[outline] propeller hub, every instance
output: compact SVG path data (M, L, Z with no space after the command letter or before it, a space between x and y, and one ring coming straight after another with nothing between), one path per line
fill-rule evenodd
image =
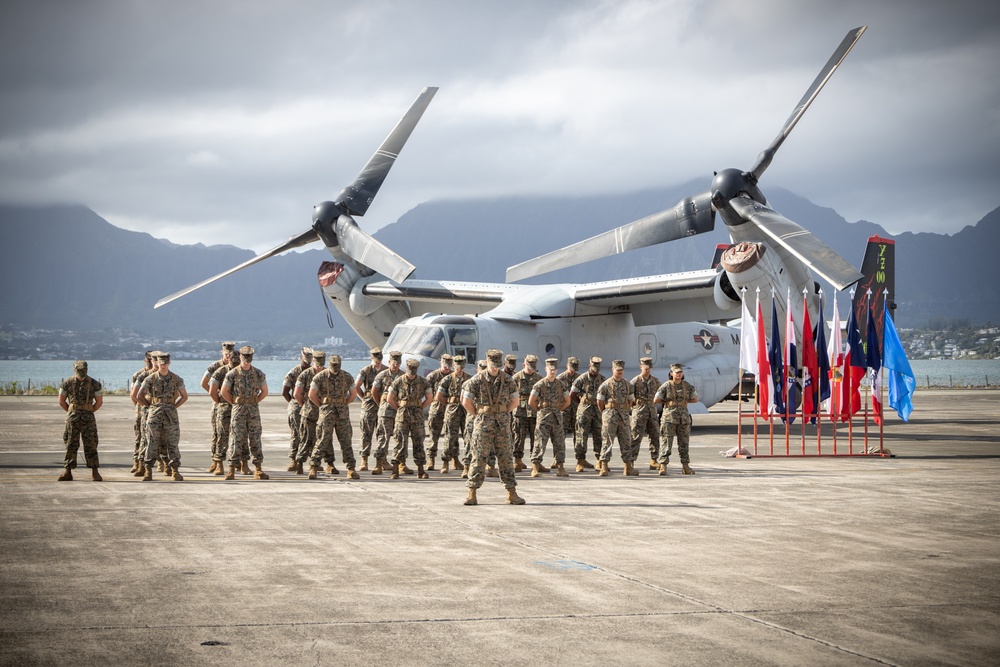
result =
M729 204L730 200L738 196L746 196L759 203L766 205L766 199L757 185L756 181L751 173L731 168L716 172L711 188L713 206L721 213L726 224L730 226L742 224L744 220L733 211Z
M328 247L335 247L339 245L338 238L336 232L336 224L341 215L345 212L334 202L329 201L325 201L314 206L312 218L313 222L312 227L319 235L324 243Z

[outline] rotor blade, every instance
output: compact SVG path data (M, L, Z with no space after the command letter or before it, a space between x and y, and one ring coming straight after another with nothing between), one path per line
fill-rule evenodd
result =
M343 189L335 201L352 215L361 216L365 214L384 181L389 171L420 118L437 91L438 87L425 87L411 106L359 174L353 184Z
M862 26L848 32L843 40L799 102L770 146L759 154L756 162L749 172L758 181L769 165L774 155L834 72L868 27Z
M685 198L674 207L601 234L508 268L506 274L506 282L514 282L549 272L605 257L714 230L714 213L711 207L711 192L706 192L693 197Z
M161 299L154 305L154 309L164 305L215 281L248 267L258 262L292 249L306 245L319 239L318 233L311 229L297 236L289 238L286 242L231 269Z
M842 290L864 277L860 272L812 233L767 207L753 201L746 197L735 197L728 202L740 216L753 224L780 245L839 290Z
M354 220L347 216L341 216L338 221L336 230L341 250L353 259L396 282L402 282L415 270L415 266L359 228Z

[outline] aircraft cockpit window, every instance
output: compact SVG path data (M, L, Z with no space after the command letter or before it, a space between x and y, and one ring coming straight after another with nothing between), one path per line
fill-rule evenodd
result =
M466 363L471 365L477 361L478 331L476 327L450 327L448 330L448 341L453 355L464 355L466 358Z
M443 331L437 327L419 327L416 333L417 335L411 340L414 349L406 350L411 353L433 358L438 359L445 353L445 339Z

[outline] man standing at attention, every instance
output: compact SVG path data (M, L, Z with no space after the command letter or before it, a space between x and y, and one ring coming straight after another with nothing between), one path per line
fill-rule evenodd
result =
M523 461L524 454L526 447L526 442L530 440L531 445L528 449L529 458L534 447L536 420L535 410L529 404L529 398L533 387L542 379L540 374L536 371L538 356L531 354L525 356L522 369L512 376L519 393L519 403L514 415L513 444L513 454L515 462L515 473L527 468Z
M561 420L565 435L573 442L575 454L577 404L574 400L570 400L567 407L562 411ZM567 359L566 370L557 377L569 391L572 387L576 379L579 375L579 367L580 361L578 357L572 356ZM554 467L557 463L553 461Z
M571 401L574 395L579 402L576 426L576 434L575 451L577 459L576 472L582 472L586 469L595 467L586 460L588 436L592 436L594 440L594 451L598 457L602 447L602 420L601 413L597 406L596 392L606 379L600 372L602 359L596 356L591 358L588 372L579 375L572 386L571 391Z
M434 470L434 463L438 449L438 443L441 436L444 423L445 405L437 400L437 390L442 380L452 373L453 357L449 354L443 354L440 361L440 368L432 372L426 377L432 393L432 399L428 414L426 429L430 437L430 443L427 471Z
M231 356L234 354L235 343L230 341L226 341L222 343L222 358L211 363L207 368L201 380L201 387L206 393L210 393L210 382L211 378L217 370L229 364ZM217 413L219 407L219 403L213 403L211 415L212 427L212 452L216 451L220 446L225 449L226 443L221 443L217 427L218 422ZM208 472L215 472L217 468L214 458L212 465Z
M550 357L546 362L546 377L538 381L532 388L529 399L532 409L537 411L537 423L534 442L530 457L532 464L531 477L537 477L550 470L543 465L543 460L547 441L552 440L553 453L558 476L569 476L564 467L565 455L565 433L560 420L561 411L569 404L569 389L556 376L558 360Z
M95 414L103 404L102 385L87 374L88 364L83 360L77 360L74 364L75 376L67 379L60 385L58 403L67 414L63 439L66 449L63 473L57 481L73 481L71 470L77 466L77 456L81 441L83 442L86 465L91 468L93 481L103 481L98 471L99 463L97 448L98 444L98 435Z
M236 459L239 455L238 444L243 438L247 440L255 469L254 478L264 480L270 478L261 468L263 457L261 440L262 430L258 404L268 396L268 390L265 373L252 366L254 350L251 346L244 346L239 349L241 365L227 373L221 389L222 397L233 405L231 420L228 456L230 461L229 469L225 479L230 480L235 479Z
M631 380L635 400L631 417L631 434L633 442L633 462L638 459L640 446L644 435L649 437L650 470L655 470L659 467L657 461L659 453L659 422L654 403L655 395L661 384L656 377L651 375L653 361L652 357L643 357L640 361L640 374Z
M418 479L427 479L428 475L423 468L426 460L423 446L424 434L423 408L429 404L432 398L430 386L427 380L416 373L420 362L416 359L408 359L406 373L393 381L389 391L388 402L391 408L398 410L395 418L394 435L395 445L391 462L393 466L391 478L397 480L405 465L408 439L412 444L413 457L417 468Z
M301 407L298 402L294 399L293 395L298 376L312 364L312 349L308 347L301 347L300 362L288 371L284 377L282 387L282 395L287 404L287 416L290 433L290 449L289 453L290 463L286 471L295 472L297 465L296 458L300 444L300 421Z
M148 438L143 481L151 481L153 464L161 448L165 449L168 459L167 467L174 481L184 480L179 471L180 462L179 443L179 423L177 408L184 404L188 397L183 379L179 376L169 371L170 355L161 351L157 357L158 370L145 379L138 393L139 402L150 407L147 416Z
M610 459L614 440L618 441L619 451L624 464L624 474L630 476L638 475L633 466L633 450L631 433L629 425L633 393L631 384L624 379L624 360L614 360L612 364L613 376L600 385L597 394L598 408L602 414L602 434L603 444L599 459L600 476L608 476Z
M375 379L386 367L382 364L383 354L380 346L370 349L370 356L372 363L366 366L359 372L355 384L355 393L362 398L362 412L360 422L360 428L362 436L361 456L362 462L359 470L367 472L373 437L377 424L378 414L378 404L372 396L372 387Z
M666 475L674 438L676 434L683 475L696 474L689 466L689 446L691 419L687 404L699 402L694 387L684 380L683 366L679 364L672 364L670 374L670 379L661 386L655 396L655 402L664 404L661 426L661 437L666 439L666 446L661 442L658 474L662 476Z
M355 461L352 442L352 428L350 420L350 403L355 399L354 379L351 374L341 369L342 360L339 355L334 354L329 357L329 368L315 375L310 386L309 399L314 405L319 406L319 414L316 438L317 443L310 460L309 479L317 479L321 461L325 456L332 460L333 456L333 434L336 434L348 472L348 479L360 479L355 469Z

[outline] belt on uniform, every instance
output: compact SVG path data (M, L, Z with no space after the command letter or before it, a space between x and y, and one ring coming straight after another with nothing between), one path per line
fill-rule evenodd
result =
M421 407L422 402L423 401L419 400L415 402L408 400L400 404L400 407L412 408L413 407Z
M93 412L95 408L91 405L83 404L71 403L69 405L69 409L72 410L84 411Z
M258 401L257 397L237 397L233 402L234 405L257 405Z
M539 402L539 408L554 408L559 406L555 403L546 401L543 401Z
M501 406L499 405L497 406L483 406L477 408L477 414L497 414L504 413L508 412L505 405Z
M447 402L450 404L455 404L460 403L461 397L457 396L453 397L448 398Z
M592 404L592 400L588 397L584 397L580 399L580 405L588 405Z
M321 404L326 405L346 405L346 399L342 398L326 397L321 400Z
M606 407L617 408L624 408L628 405L627 401L606 401L605 404Z
M635 405L638 406L650 405L651 401L648 399L641 398L637 398L636 400L635 398Z
M150 405L164 404L173 405L174 397L170 397L168 398L154 398L150 399Z

